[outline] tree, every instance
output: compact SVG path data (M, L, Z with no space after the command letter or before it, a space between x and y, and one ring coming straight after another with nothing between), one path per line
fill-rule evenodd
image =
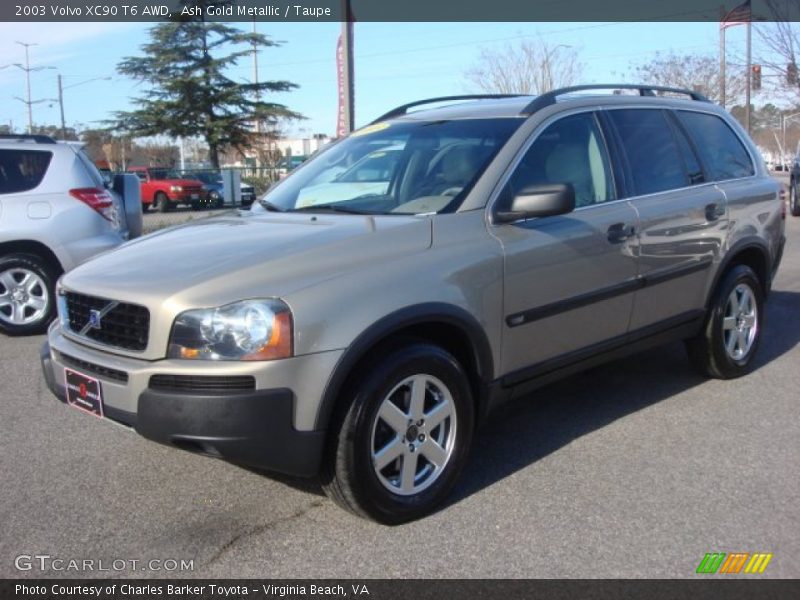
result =
M466 79L478 89L487 93L524 94L537 95L558 88L573 85L580 80L584 67L578 60L577 50L563 44L551 45L542 39L521 41L515 45L509 44L499 49L482 49L478 60L465 74Z
M770 19L770 23L760 23L754 28L759 42L758 47L766 49L756 57L755 62L779 77L771 82L771 88L788 92L791 100L797 102L800 96L800 88L796 70L794 76L790 76L791 65L798 66L796 51L800 51L800 30L796 24L800 13L800 0L765 0Z
M287 81L268 81L256 83L239 83L226 76L226 70L235 65L239 59L249 55L253 47L272 47L280 44L261 34L247 33L220 22L206 22L203 17L189 17L185 20L158 24L149 30L150 41L142 46L143 56L124 58L117 67L120 72L137 80L150 84L150 89L135 101L137 110L116 113L115 127L140 136L202 137L208 145L210 162L218 168L220 149L229 146L237 148L247 145L254 123L273 123L279 118L303 118L281 104L263 101L262 97L269 93L290 91L298 86ZM206 6L230 3L205 0L183 0L184 5L200 6L204 15Z
M720 102L720 88L721 78L719 58L714 56L689 54L681 55L672 53L663 55L659 53L651 60L633 67L631 76L639 83L668 86L698 91L714 102ZM726 97L733 101L743 95L746 89L746 82L744 72L730 67L726 72Z
M52 125L34 125L31 134L44 135L60 140L62 139L62 130L60 126ZM66 140L72 141L76 141L79 139L76 130L72 127L66 127Z

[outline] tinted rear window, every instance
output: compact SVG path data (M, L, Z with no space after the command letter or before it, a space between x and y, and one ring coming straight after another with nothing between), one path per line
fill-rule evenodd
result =
M688 186L688 180L681 154L671 128L662 110L646 109L622 109L608 111L608 115L616 127L625 150L630 168L636 195L649 194Z
M709 179L716 181L746 177L754 174L754 166L747 151L740 140L726 123L720 118L714 115L687 111L677 111L678 116L692 138L708 171Z
M24 192L36 188L42 181L52 157L52 152L33 150L13 150L0 150L0 194L6 194Z

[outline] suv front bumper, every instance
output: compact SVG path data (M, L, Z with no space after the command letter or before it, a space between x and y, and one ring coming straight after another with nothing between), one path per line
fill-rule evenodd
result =
M311 477L319 472L325 439L325 431L299 430L294 426L298 415L298 395L292 388L279 383L274 387L257 386L255 390L218 392L188 391L168 391L136 386L143 377L135 377L132 371L138 366L144 372L144 381L148 381L153 374L170 374L175 372L173 361L157 361L153 362L123 359L129 379L125 384L104 377L101 372L83 369L68 362L64 357L84 353L74 358L102 367L117 369L121 366L119 360L100 362L95 351L84 349L59 334L56 327L50 331L50 340L43 345L40 355L44 377L50 391L62 402L66 403L64 368L74 369L100 381L104 397L104 416L110 420L134 430L144 437L163 444L249 466L301 477ZM305 370L305 379L314 379L319 375L302 367L313 367L316 359L295 364L291 368ZM123 407L119 401L123 391L134 396L129 406ZM197 365L209 374L209 365ZM58 351L50 347L54 339L58 345ZM92 361L85 353L94 354Z

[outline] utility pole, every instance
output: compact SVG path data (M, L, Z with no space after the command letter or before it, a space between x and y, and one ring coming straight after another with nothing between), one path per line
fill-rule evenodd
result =
M57 77L58 85L58 98L60 109L61 126L62 136L62 140L66 141L67 138L66 133L64 106L63 96L62 77L60 72Z
M341 34L343 58L344 58L343 72L344 102L344 114L345 128L347 133L351 132L355 129L354 100L354 67L353 44L353 21L351 7L351 0L342 0L342 30Z
M746 90L745 125L745 129L749 135L751 132L751 95L752 75L751 42L751 20L749 17L746 26Z
M28 112L28 134L32 134L33 125L32 114L31 89L30 80L29 49L30 46L38 45L33 43L26 43L17 41L15 42L25 48L25 65L24 70L26 73L27 101L26 101Z
M725 41L726 29L724 21L726 12L722 5L720 8L720 80L719 84L720 104L724 109L726 106L726 48Z
M63 86L62 81L62 75L59 73L57 77L58 87L58 96L57 100L59 104L60 110L61 123L62 139L66 141L67 137L65 121L65 114L63 90L79 86L96 81L106 80L110 80L111 76L101 77L96 77L91 79L67 86Z
M31 91L30 72L46 69L53 69L56 67L47 67L43 66L30 68L29 53L29 48L38 44L33 43L27 43L16 41L15 43L25 48L25 66L17 62L13 65L26 72L26 80L27 100L15 96L15 99L19 100L27 105L28 117L28 134L33 133L32 105L47 100L39 100L33 101L31 98Z

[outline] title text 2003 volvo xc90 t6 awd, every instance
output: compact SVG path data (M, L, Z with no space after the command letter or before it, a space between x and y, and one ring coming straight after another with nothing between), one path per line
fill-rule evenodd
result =
M319 476L330 497L349 510L385 523L397 523L419 517L442 503L464 466L475 427L496 403L598 361L671 340L685 340L694 364L711 377L732 378L751 369L763 327L763 306L781 256L786 209L753 144L725 111L692 92L640 86L583 86L532 97L445 98L450 104L416 112L404 105L323 151L274 188L248 214L230 214L150 235L65 274L58 289L59 312L41 356L49 388L65 403L129 426L149 439L236 462L300 476ZM343 172L366 185L327 185ZM597 94L598 87L626 89L627 94ZM364 173L351 173L360 160Z

